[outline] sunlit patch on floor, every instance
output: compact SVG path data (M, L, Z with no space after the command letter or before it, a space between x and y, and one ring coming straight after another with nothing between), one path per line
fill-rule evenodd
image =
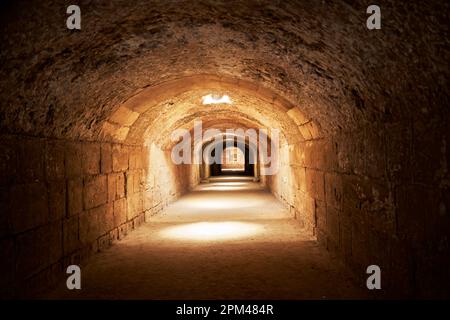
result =
M235 186L210 186L200 189L203 191L236 191L243 190L247 190L249 189L245 187Z
M260 224L231 221L226 221L224 222L202 222L179 225L162 230L160 234L165 238L168 238L182 240L209 241L220 241L245 238L264 232L264 227Z
M247 208L256 206L260 203L256 200L251 200L244 198L237 198L231 199L224 197L211 197L208 199L194 199L187 201L186 200L184 205L188 208L205 209L217 210L224 209L232 209Z
M258 187L253 185L249 185L248 183L240 182L221 182L217 183L211 183L206 185L202 185L198 187L198 190L203 191L230 191L247 190L251 190L258 189Z

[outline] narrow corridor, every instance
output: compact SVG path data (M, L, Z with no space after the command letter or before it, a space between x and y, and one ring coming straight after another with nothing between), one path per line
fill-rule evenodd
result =
M41 1L3 0L0 39L0 300L32 298L95 299L334 299L450 299L450 82L448 21L450 1L348 1L272 0L82 1L69 5L78 8L80 29L68 27L75 18L65 0ZM379 7L380 29L372 27L372 7ZM65 281L70 277L81 280L81 290Z
M341 269L338 262L330 257L327 251L319 246L313 237L306 235L299 225L275 198L258 184L245 177L221 177L210 179L210 183L200 185L191 192L169 206L159 215L110 248L92 257L82 269L82 290L68 291L63 280L60 287L46 298L119 299L290 299L357 298L364 297L364 289L358 288L346 272Z

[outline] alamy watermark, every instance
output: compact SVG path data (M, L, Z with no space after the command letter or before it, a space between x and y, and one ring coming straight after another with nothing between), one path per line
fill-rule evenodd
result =
M75 30L73 29L80 30L81 28L81 10L79 6L77 5L71 5L67 7L66 13L71 15L67 18L66 23L66 25L69 30Z
M380 290L381 288L381 268L377 265L371 265L367 267L366 272L366 273L371 275L366 279L366 285L369 290L373 290L375 289Z
M367 18L366 23L366 25L369 30L377 29L381 29L381 10L379 6L377 5L369 5L366 11L367 14L372 14Z
M66 25L69 30L81 30L81 8L77 5L69 5L66 10L66 13L71 15L66 19ZM377 5L369 5L366 10L366 13L371 15L366 19L366 25L369 30L381 29L381 8Z
M75 265L71 265L67 267L66 272L66 273L71 275L66 279L66 285L69 290L71 290L75 289L80 290L81 288L81 270L79 266Z

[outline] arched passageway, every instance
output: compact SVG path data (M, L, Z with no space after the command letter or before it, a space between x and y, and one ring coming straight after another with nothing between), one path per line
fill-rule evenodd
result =
M80 264L96 288L103 288L102 269L108 268L125 294L132 288L138 297L164 298L205 264L203 272L192 278L205 284L203 293L188 285L199 297L264 298L358 297L448 297L450 208L448 184L449 134L448 66L446 56L448 45L448 4L437 1L404 4L385 0L386 22L380 30L370 31L366 28L365 1L316 2L312 1L159 1L122 1L112 4L104 0L82 3L83 30L70 32L64 24L66 4L62 1L29 5L24 0L8 4L1 19L1 60L0 247L2 254L0 285L2 297L59 295L70 298L70 293L50 290L62 282L67 265ZM227 137L227 130L246 136L244 153L257 153L252 178L211 178L211 167L195 161L198 154L219 137ZM383 269L383 291L366 291L366 267L374 264ZM218 238L202 244L175 236L199 230L214 230ZM242 229L244 238L220 239L221 231ZM140 266L131 275L128 263L113 265L114 255ZM82 291L90 297L108 295L93 289ZM215 283L213 277L231 269L224 276ZM154 288L152 280L163 277ZM253 130L258 140L250 142ZM228 291L219 291L219 281ZM181 297L189 291L176 291Z

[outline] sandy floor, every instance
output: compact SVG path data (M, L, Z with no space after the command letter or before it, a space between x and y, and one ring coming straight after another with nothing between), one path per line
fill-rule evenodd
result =
M61 287L47 294L45 298L82 299L294 299L353 298L364 297L365 290L355 285L350 278L327 253L312 239L304 234L296 221L292 219L275 198L255 183L239 179L215 179L211 183L201 185L195 190L171 205L151 222L144 225L110 248L92 257L82 271L82 289L69 291L62 282Z

